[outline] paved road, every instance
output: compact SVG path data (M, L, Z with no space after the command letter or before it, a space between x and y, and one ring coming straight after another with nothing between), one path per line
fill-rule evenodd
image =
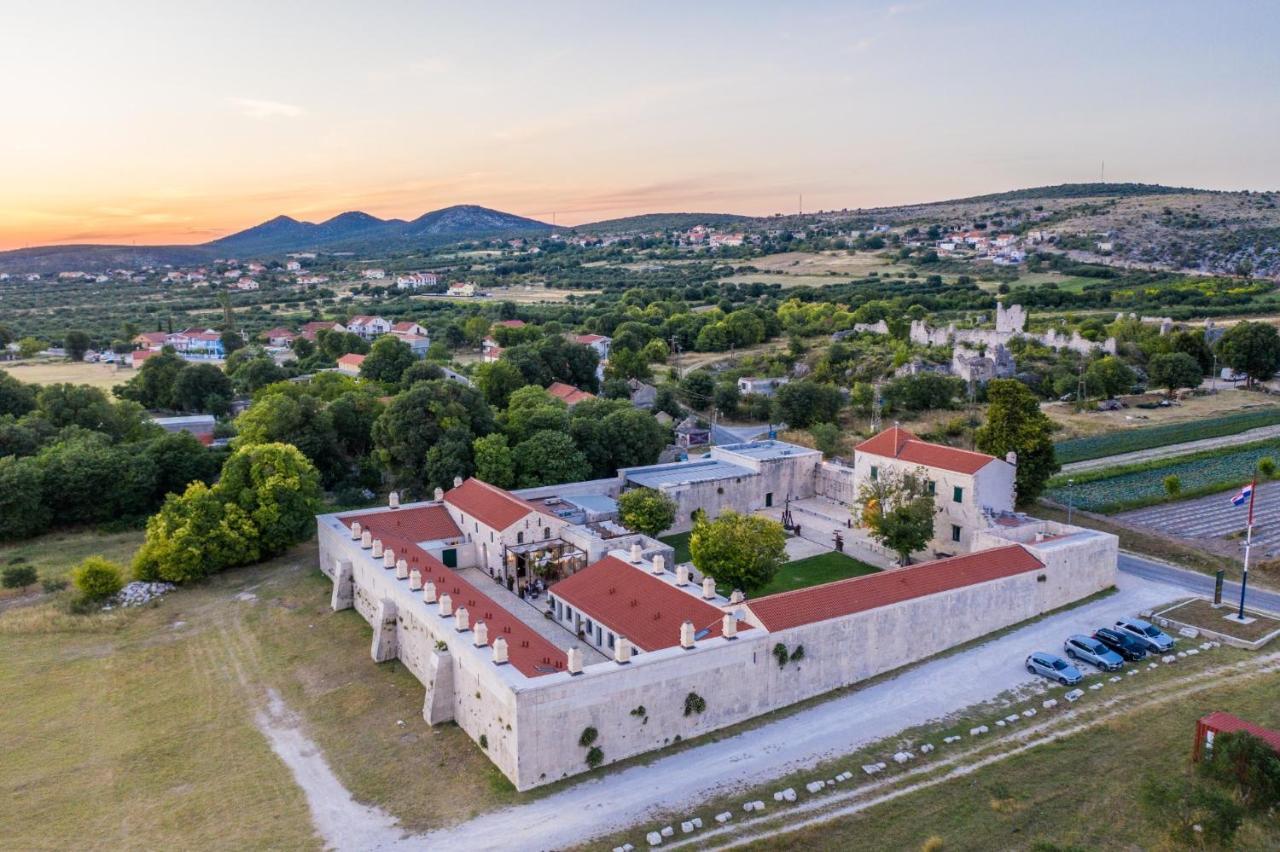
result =
M1196 594L1212 597L1215 583L1214 577L1145 558L1132 553L1122 552L1119 558L1119 571L1146 580L1174 586ZM1280 614L1280 593L1262 590L1251 584L1246 594L1246 606ZM1238 583L1226 582L1224 586L1223 601L1238 602L1240 589Z
M1237 434L1197 440L1071 463L1062 466L1061 474L1068 474L1140 462L1149 460L1256 441L1280 436L1280 425L1271 425L1248 430Z
M767 437L771 424L751 424L731 427L717 424L714 430L713 439L717 445L743 443ZM779 433L787 427L784 423L773 424L774 429Z

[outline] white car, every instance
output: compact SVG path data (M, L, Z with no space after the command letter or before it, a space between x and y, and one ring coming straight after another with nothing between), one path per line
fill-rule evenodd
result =
M1174 639L1150 623L1140 619L1132 618L1118 620L1115 624L1115 629L1132 636L1142 643L1152 653L1165 653L1172 649L1175 643Z

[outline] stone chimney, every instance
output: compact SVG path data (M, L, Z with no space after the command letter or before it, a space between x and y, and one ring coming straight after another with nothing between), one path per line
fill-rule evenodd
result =
M583 651L578 647L572 647L567 652L567 670L570 675L578 675L582 673L583 667Z
M505 665L508 661L508 649L506 639L500 636L494 640L492 647L493 661L494 665Z
M631 660L632 649L630 644L625 637L619 636L616 639L614 649L614 661L621 665L628 664Z
M1006 454L1005 461L1012 466L1016 466L1018 462L1017 457L1017 453L1014 451L1010 451Z
M686 621L682 623L680 630L680 643L682 648L687 649L692 649L695 644L695 630L692 621Z
M710 577L705 577L702 582L702 597L707 600L713 599L716 595L716 584L714 579Z
M482 647L488 644L488 629L486 624L482 621L478 621L474 626L473 634L474 633L473 639L475 647Z
M363 530L361 537L361 549L370 549L373 541L371 533L367 530Z
M451 597L448 594L440 595L439 602L439 614L443 617L448 617L453 615L453 606Z
M361 540L362 526L358 521L352 523L351 528L351 540Z
M740 590L736 589L731 593L730 602L734 604L741 604L745 599L745 594Z
M426 582L423 588L423 599L425 603L434 603L438 601L436 584L433 582Z
M385 548L383 554L384 568L392 568L396 566L395 550L391 548Z
M632 543L630 550L630 561L634 564L639 564L642 560L642 549L640 543Z
M410 575L409 567L407 561L403 559L399 559L396 564L396 578L402 580L408 579Z
M654 556L651 570L654 575L659 575L665 572L665 557L660 554Z
M675 585L682 587L688 585L690 582L690 575L688 567L682 564L676 566L676 574Z
M400 508L400 494L396 491L391 491L389 495L389 508L393 510Z
M455 629L459 632L466 632L470 629L469 614L465 607L459 607L454 614L455 618Z
M453 487L455 488L460 487L463 483L463 479L459 476L455 476L453 480Z
M381 539L374 539L372 542L372 555L375 559L383 557L383 544Z
M443 501L444 493L443 489L439 487L434 489L433 496L434 502L439 502Z
M736 629L737 619L730 613L725 613L722 619L722 634L725 639L736 639Z
M409 586L411 591L418 591L422 589L423 585L422 575L420 571L416 570L409 573Z

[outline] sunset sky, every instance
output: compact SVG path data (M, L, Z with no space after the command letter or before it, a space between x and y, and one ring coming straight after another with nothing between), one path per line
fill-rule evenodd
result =
M351 208L403 218L451 204L476 203L567 225L644 212L691 210L763 214L795 211L800 192L807 210L935 200L1034 185L1096 180L1104 159L1107 179L1231 189L1280 189L1280 5L1264 2L950 2L854 3L648 2L440 3L404 0L181 0L123 0L115 3L8 0L0 30L0 249L55 242L184 243L206 241L282 213L316 221Z

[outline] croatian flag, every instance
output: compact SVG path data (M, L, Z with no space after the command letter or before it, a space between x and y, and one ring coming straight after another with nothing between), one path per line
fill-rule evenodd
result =
M1244 486L1236 495L1231 498L1231 504L1237 507L1245 504L1245 502L1251 500L1254 486L1251 483Z

